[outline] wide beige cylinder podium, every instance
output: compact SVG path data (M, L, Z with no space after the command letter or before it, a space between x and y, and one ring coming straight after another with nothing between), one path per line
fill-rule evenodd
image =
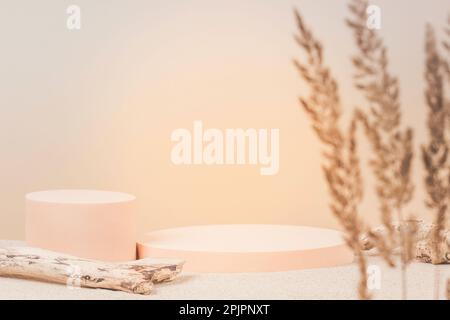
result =
M186 261L183 270L190 272L211 272L215 273L252 272L274 272L338 266L353 263L353 253L347 246L340 231L303 226L283 225L266 225L238 224L236 225L210 225L183 227L153 231L144 235L138 244L138 258L164 258L176 257Z
M104 191L86 190L51 190L30 193L26 195L26 241L28 245L68 254L84 258L109 261L121 261L134 260L136 256L135 224L134 203L135 197L126 193Z

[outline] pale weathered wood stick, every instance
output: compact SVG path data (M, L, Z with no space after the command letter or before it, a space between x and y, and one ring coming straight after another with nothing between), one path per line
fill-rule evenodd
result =
M181 271L184 261L172 259L144 259L122 263L113 263L84 259L41 249L28 247L9 247L0 249L0 276L13 277L59 283L74 287L98 288L123 291L138 294L150 294L154 283L173 280Z

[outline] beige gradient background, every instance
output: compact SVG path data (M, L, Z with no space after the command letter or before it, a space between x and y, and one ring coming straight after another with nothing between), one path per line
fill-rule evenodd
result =
M224 223L275 223L338 227L327 207L328 197L320 166L320 146L297 102L297 96L307 92L292 66L291 59L299 54L292 38L295 29L292 8L298 7L325 46L327 60L340 83L341 94L347 111L357 105L364 107L364 102L352 86L350 55L354 50L353 39L343 20L347 13L346 1L330 0L236 0L218 1L196 0L162 1L76 0L72 1L50 0L0 0L0 238L24 239L24 194L31 191L55 188L93 188L130 192L138 197L139 231L195 224ZM450 11L448 0L382 0L373 2L382 6L382 33L389 48L392 71L400 76L404 119L416 132L416 150L426 140L423 89L423 44L425 22L431 22L440 29ZM230 128L280 128L280 170L277 176L260 176L258 166L173 166L170 161L170 132L179 127L191 128L193 120L202 120L205 127ZM409 210L425 217L422 165L416 157L414 177L417 189ZM362 214L374 224L377 219L377 203L370 186L373 182L370 172L365 168L367 188ZM70 4L80 5L82 10L82 30L73 32L66 30L66 7Z

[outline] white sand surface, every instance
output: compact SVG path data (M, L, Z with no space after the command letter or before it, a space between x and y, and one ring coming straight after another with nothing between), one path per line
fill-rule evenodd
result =
M358 280L358 270L355 264L339 267L268 273L198 274L192 273L182 273L180 277L173 282L157 285L152 295L144 296L106 290L94 289L72 289L62 285L7 278L0 278L0 299L346 299L357 299L356 288ZM443 300L445 287L444 280L450 278L450 265L436 266L420 263L412 263L407 270L408 299L432 299L435 279L435 270L439 270L440 278L440 296ZM374 299L400 299L400 269L390 269L377 257L369 257L369 264L379 268L380 274L380 289L373 289ZM24 245L20 241L0 241L0 246L11 246Z

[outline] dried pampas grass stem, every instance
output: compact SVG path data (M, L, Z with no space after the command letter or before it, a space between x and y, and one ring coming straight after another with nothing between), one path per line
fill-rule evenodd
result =
M389 72L388 66L387 49L377 31L367 28L367 18L366 11L369 4L367 0L352 0L349 5L351 16L346 22L353 32L358 52L352 59L356 70L354 78L356 88L362 92L368 103L370 111L367 116L362 117L367 136L371 142L375 155L370 162L377 181L376 186L377 195L380 203L381 219L388 233L386 238L375 238L382 256L390 266L394 266L391 256L393 249L391 244L395 243L393 226L393 210L395 210L398 220L403 221L403 207L411 200L414 188L411 179L411 164L413 157L412 145L413 135L412 128L401 129L401 113L399 97L399 86L398 79ZM401 261L402 277L406 277L406 267L409 262L408 258L407 249L402 247L403 252ZM400 234L402 244L408 243L413 240L404 238L411 236L410 231L403 230ZM403 298L406 298L406 285L403 285Z
M323 154L326 160L323 166L323 170L327 181L332 200L330 206L332 211L341 224L345 231L347 244L352 248L357 257L361 277L358 289L360 299L370 299L367 287L367 268L366 261L359 238L362 232L363 226L358 217L358 205L362 197L362 184L356 145L356 134L357 124L354 118L346 135L339 126L339 122L341 115L341 108L337 83L330 73L329 69L324 65L323 58L322 45L314 37L311 31L307 28L298 12L294 11L298 28L298 35L294 38L306 56L306 63L302 63L295 59L294 63L300 74L311 89L310 97L300 99L300 103L311 119L314 131L326 147Z
M434 231L432 240L434 244L432 254L432 264L439 264L442 254L440 245L443 241L443 230L445 229L449 192L449 167L448 158L449 148L446 136L448 119L448 106L446 106L444 94L443 69L444 65L437 48L434 32L428 25L426 35L426 43L425 47L426 55L426 69L425 73L426 87L425 95L428 108L428 119L429 141L427 145L422 146L422 155L426 173L425 184L428 196L427 202L427 206L435 212L435 221L436 227ZM439 273L436 267L435 272L435 283L439 283ZM439 299L439 286L435 287L435 299Z

